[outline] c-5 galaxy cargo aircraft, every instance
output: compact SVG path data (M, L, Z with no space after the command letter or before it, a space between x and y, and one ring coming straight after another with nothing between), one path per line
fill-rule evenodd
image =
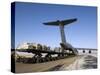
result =
M66 40L64 30L64 26L74 22L78 20L75 18L73 19L64 20L60 21L60 20L49 22L44 23L42 24L54 26L59 26L61 35L61 39L62 43L61 41L60 45L62 49L62 52L65 52L65 50L68 50L73 52L73 54L77 55L78 52L76 48L75 48L71 45L66 42Z

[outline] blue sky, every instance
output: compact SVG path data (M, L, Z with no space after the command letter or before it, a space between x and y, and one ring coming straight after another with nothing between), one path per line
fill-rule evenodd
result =
M62 41L61 40L60 34L59 27L51 26L47 26L43 25L44 22L60 20L75 18L79 19L75 22L66 26L65 27L66 41L71 44L75 47L84 48L97 48L97 9L96 7L82 6L65 5L61 5L45 4L27 3L22 3L17 2L16 5L15 22L15 43L16 47L19 43L26 42L34 42L47 45L53 47L57 47L61 46L58 44Z

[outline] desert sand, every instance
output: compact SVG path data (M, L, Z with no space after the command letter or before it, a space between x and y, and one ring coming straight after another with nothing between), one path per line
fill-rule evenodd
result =
M76 60L80 57L82 56L73 56L75 57L70 57L58 60L54 61L52 61L41 63L32 64L20 63L16 63L15 67L16 65L16 73L21 73L34 72L39 72L52 71L59 71L59 68L64 67L66 67L75 62L75 60Z

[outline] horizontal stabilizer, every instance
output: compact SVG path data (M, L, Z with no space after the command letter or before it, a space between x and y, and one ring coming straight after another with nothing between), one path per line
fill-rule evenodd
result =
M42 24L49 25L58 26L60 24L64 25L69 24L73 22L77 21L76 17L75 19L71 19L59 21L60 20L49 22L44 23Z
M63 20L60 22L64 25L72 23L78 20L76 18L74 19Z
M49 25L53 25L58 26L59 24L59 22L57 21L53 21L51 22L44 23L42 24Z

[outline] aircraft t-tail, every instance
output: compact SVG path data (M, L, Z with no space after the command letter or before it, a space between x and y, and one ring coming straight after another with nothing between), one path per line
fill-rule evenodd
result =
M77 21L77 18L72 19L64 20L60 21L60 20L49 22L44 23L42 24L54 26L59 26L60 30L61 38L62 43L61 41L60 45L62 49L63 54L65 51L65 50L69 50L73 52L73 54L77 55L78 52L76 48L75 48L71 45L66 42L65 34L64 30L64 26L74 22Z

